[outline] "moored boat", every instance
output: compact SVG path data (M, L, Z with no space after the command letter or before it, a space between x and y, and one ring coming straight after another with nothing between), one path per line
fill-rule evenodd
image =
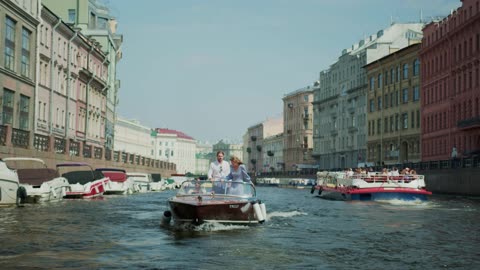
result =
M135 192L139 192L142 193L150 191L151 189L150 185L152 181L152 177L151 174L146 173L132 172L128 172L127 175L128 179L132 181L133 183Z
M164 216L172 216L175 223L187 223L198 224L210 222L233 224L253 224L264 223L266 215L265 204L261 203L256 197L256 192L255 187L250 183L225 181L188 180L183 182L177 194L168 200L170 211L165 212Z
M12 170L8 168L4 161L0 159L0 206L14 205L17 201L17 193L21 193L19 189L19 180L16 171Z
M343 172L319 172L317 175L317 185L311 190L317 189L319 197L327 199L338 200L358 200L365 201L396 200L403 200L407 201L418 200L422 201L427 200L427 196L433 194L429 191L427 191L423 175L401 175L395 176L383 175L379 173L357 174L350 176Z
M261 186L278 187L280 184L280 179L276 178L257 178L256 181L256 186Z
M69 181L64 177L60 177L55 169L48 168L44 161L38 158L22 157L12 157L3 159L8 165L11 168L15 169L17 173L20 185L25 189L21 191L24 193L26 203L38 203L58 201L62 200L65 195L67 190L69 187Z
M102 196L105 191L105 187L110 180L106 177L99 171L94 171L92 167L89 164L80 162L73 162L69 163L63 163L57 164L57 169L61 175L67 179L70 184L68 189L64 198L81 198L85 199L97 197Z
M105 190L104 195L121 195L130 194L134 192L134 185L132 180L127 178L126 171L122 169L108 168L98 168L94 170L101 172L104 176L109 178L110 181L105 185Z

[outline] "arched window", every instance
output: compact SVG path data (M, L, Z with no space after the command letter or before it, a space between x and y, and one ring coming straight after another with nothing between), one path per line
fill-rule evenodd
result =
M415 59L413 63L413 76L417 76L419 75L420 63L418 59ZM407 77L408 75L408 65L407 67ZM404 74L405 72L405 65L404 67Z
M408 64L404 64L403 67L403 79L408 79Z

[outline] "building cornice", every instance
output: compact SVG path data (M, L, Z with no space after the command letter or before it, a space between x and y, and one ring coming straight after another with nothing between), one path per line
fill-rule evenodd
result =
M36 26L40 24L40 21L36 18L34 17L19 6L16 4L15 4L10 0L6 0L2 2L9 8L19 15L36 28Z

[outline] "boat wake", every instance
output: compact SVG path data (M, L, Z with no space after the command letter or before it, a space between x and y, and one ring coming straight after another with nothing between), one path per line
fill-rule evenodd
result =
M429 208L434 207L432 203L428 201L423 201L418 199L416 200L408 200L395 199L391 200L377 200L375 201L386 205L397 206L399 206L412 207L425 209L423 208Z
M275 212L267 213L267 220L273 218L273 217L277 217L288 218L296 216L306 215L308 214L300 211L294 210L296 211L284 212Z
M233 225L211 222L207 222L209 223L204 223L199 225L195 225L186 223L185 224L175 225L173 229L176 231L185 231L206 232L229 231L236 230L246 230L250 229L250 226L246 225Z

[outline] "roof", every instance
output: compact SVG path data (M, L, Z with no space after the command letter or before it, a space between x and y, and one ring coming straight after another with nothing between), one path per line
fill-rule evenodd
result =
M160 134L170 134L177 135L178 138L182 138L187 139L194 140L194 138L180 131L175 130L166 128L157 128L156 131Z

